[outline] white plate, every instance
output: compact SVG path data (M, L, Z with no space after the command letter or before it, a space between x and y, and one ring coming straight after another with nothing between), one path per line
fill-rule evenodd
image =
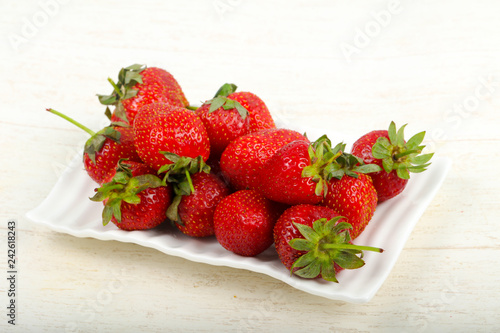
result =
M316 280L309 280L290 275L289 271L283 266L278 258L273 246L257 257L244 257L233 254L220 246L215 238L201 239L192 238L170 228L160 228L152 230L127 232L119 229L111 223L103 227L101 220L102 203L93 202L88 199L93 195L96 185L86 174L80 157L74 159L62 175L45 200L37 207L25 215L33 221L42 224L58 232L65 233L78 237L90 237L102 240L114 240L133 243L156 249L166 254L177 256L193 261L219 266L227 266L262 273L282 281L299 290L330 299L358 303L368 302L376 293L388 276L412 230L440 187L451 165L450 160L435 155L427 172L412 175L407 187L401 195L379 205L372 220L363 233L356 239L355 244L380 247L385 250L382 254L366 252L364 257L366 265L358 270L344 270L338 274L339 284ZM334 144L341 141L352 143L351 138L345 136L327 133ZM325 133L317 129L307 129L308 138L315 139Z

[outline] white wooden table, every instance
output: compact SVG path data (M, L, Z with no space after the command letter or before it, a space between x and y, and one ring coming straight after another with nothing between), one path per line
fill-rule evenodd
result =
M500 123L500 3L496 1L246 1L242 0L176 1L29 1L1 1L0 90L1 175L0 192L0 242L3 248L0 266L7 276L7 221L16 219L17 239L16 327L8 324L8 282L5 277L0 284L0 331L39 332L89 331L152 332L282 332L302 332L306 329L320 332L490 332L500 329L499 271L500 241L498 228L500 183L496 169L500 162L498 131ZM164 67L176 77L193 105L209 98L222 83L235 82L242 90L253 91L265 101L273 114L305 126L321 126L361 135L373 129L384 129L392 119L398 124L408 123L407 134L427 129L427 144L440 155L453 159L453 166L440 191L418 223L388 279L369 303L359 305L329 300L301 292L267 276L246 271L191 262L136 245L68 236L30 222L24 214L44 200L63 169L85 141L86 134L43 110L51 106L96 129L106 122L95 94L110 92L106 77L115 78L119 68L135 63Z

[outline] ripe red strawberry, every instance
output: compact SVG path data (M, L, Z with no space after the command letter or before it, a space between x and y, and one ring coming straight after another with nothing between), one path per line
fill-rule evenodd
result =
M292 248L289 243L292 239L299 238L303 238L300 232L293 223L297 223L311 226L314 221L324 218L328 220L340 216L332 209L327 207L307 204L295 205L286 210L279 218L274 228L274 244L280 259L287 269L290 269L297 259L305 253L304 251L299 251Z
M426 132L421 132L415 135L406 142L404 139L404 131L405 125L397 131L395 123L391 122L388 130L379 130L373 131L362 136L353 144L352 153L361 158L366 164L376 164L385 169L370 175L373 181L374 186L378 194L378 201L381 202L387 200L396 196L402 192L406 186L410 177L410 172L421 172L425 171L433 154L429 154L419 155L425 146L421 145Z
M279 218L274 228L274 238L275 246L281 261L292 273L305 278L322 278L329 281L337 282L336 273L343 269L355 269L363 266L364 262L358 255L362 255L363 250L382 252L382 249L362 246L352 245L348 230L352 227L345 219L330 208L306 204L293 206L285 211Z
M134 123L134 139L137 152L143 161L154 169L159 170L163 165L172 163L170 160L166 159L162 152L172 153L184 157L196 158L200 155L205 162L208 158L210 153L210 145L207 133L202 122L193 112L181 107L174 106L170 104L160 103L153 103L142 107L138 114Z
M338 169L335 159L341 154L340 149L342 145L338 145L332 150L330 141L326 136L322 136L316 142L310 143L307 141L294 141L284 146L275 153L264 165L260 170L257 177L259 184L258 189L268 198L275 201L291 205L302 204L316 204L320 203L326 192L326 183L332 177L332 173Z
M258 187L259 179L256 177L266 161L274 155L280 148L293 141L300 140L308 142L308 139L303 135L295 131L287 129L269 129L248 134L238 138L229 144L221 156L220 165L223 174L237 190L247 189L254 189Z
M114 174L117 164L120 159L128 159L131 161L142 162L136 151L133 138L133 131L131 127L121 127L129 125L121 123L111 123L111 125L104 128L97 133L93 131L69 117L53 109L46 110L65 119L87 132L91 136L87 141L84 147L83 162L88 175L98 184L102 184L109 176Z
M261 130L267 129L276 128L275 123L267 107L263 101L256 95L252 93L248 92L236 92L229 95L228 98L240 103L244 108L248 110L250 119L250 132L255 132Z
M114 91L109 95L98 95L100 102L105 105L114 105L115 107L111 121L123 121L133 125L135 116L141 107L151 103L158 102L168 103L181 107L187 107L189 104L179 84L170 73L163 69L155 67L146 68L146 66L135 64L120 70L118 77L118 82L114 83L111 79L107 79L113 85ZM106 110L109 114L109 109Z
M195 111L203 122L207 130L211 145L211 154L215 157L219 157L230 142L243 135L262 129L275 128L275 125L270 113L263 101L254 94L247 92L235 92L237 87L233 84L224 84L218 91L213 99L207 101Z
M125 161L121 161L118 166L116 173L109 181L96 190L96 194L90 199L94 201L102 201L104 205L102 216L103 218L103 225L107 225L111 221L119 228L123 230L139 230L150 229L162 223L166 218L165 213L171 202L171 189L170 185L166 185L155 175L155 171L144 164L135 162Z
M347 153L342 153L335 161L336 171L330 174L331 178L327 183L327 190L321 204L333 209L341 215L347 218L347 222L352 225L351 238L354 239L363 231L373 216L377 205L377 193L372 183L371 177L368 175L381 170L380 167L374 164L364 164L362 160L358 157ZM345 145L342 145L341 150L344 150Z
M225 197L220 201L215 210L214 217L214 225L215 235L219 243L226 249L242 256L255 256L261 253L271 246L273 242L273 228L276 221L282 211L282 207L267 199L258 192L254 190L242 190Z
M260 171L258 179L260 180L259 189L266 197L272 200L292 205L301 204L318 204L321 200L323 196L323 188L317 190L317 185L323 182L313 182L313 177L302 177L304 168L311 165L312 162L308 152L311 143L304 141L294 141L281 148L266 162Z
M369 175L359 173L357 178L345 174L341 179L333 178L328 182L328 192L321 204L333 209L343 216L347 217L348 222L352 225L351 237L354 239L363 231L373 217L377 204L377 194Z
M175 222L178 229L185 234L194 237L205 237L214 235L214 226L213 217L215 209L218 204L222 199L230 194L230 190L222 180L213 173L197 172L191 176L192 184L194 191L187 195L181 195L177 208L177 215L169 216L169 218Z
M226 183L217 175L211 171L210 166L206 165L200 155L195 159L187 157L183 157L170 153L164 155L173 163L164 165L157 173L164 173L164 181L172 185L175 196L167 211L167 216L177 227L182 232L190 236L197 237L205 237L214 235L213 216L216 206L222 198L230 194L230 190Z
M196 110L196 114L200 117L207 131L211 146L211 156L216 158L220 156L228 144L236 138L249 133L250 129L250 117L248 117L248 111L239 103L231 99L226 95L228 91L224 93L219 93L213 99L206 102Z

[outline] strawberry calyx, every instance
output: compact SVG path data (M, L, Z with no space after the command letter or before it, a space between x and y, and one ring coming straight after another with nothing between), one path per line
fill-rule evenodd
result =
M119 71L118 80L116 83L110 78L108 78L108 82L112 85L113 91L107 95L103 95L97 94L100 103L107 106L105 113L108 117L112 113L109 109L109 105L115 105L115 114L120 118L128 121L123 106L120 101L131 98L137 95L138 90L133 88L137 83L142 84L143 82L141 72L148 66L139 64L133 64L133 65L123 68Z
M121 221L121 205L123 201L130 204L139 204L141 200L138 194L143 191L149 188L156 188L166 185L160 178L153 174L147 174L139 175L134 177L130 168L125 159L121 159L118 163L115 175L109 182L105 183L95 190L95 195L89 199L96 202L105 201L105 205L102 214L103 225L107 225L113 216L119 224Z
M329 220L322 218L315 221L311 227L303 224L292 222L304 238L293 238L289 243L292 248L298 251L305 251L306 253L299 257L293 264L290 269L291 273L304 278L315 278L320 274L323 279L333 282L338 282L336 277L335 264L345 269L356 269L362 267L365 263L362 258L363 256L363 251L383 252L383 249L374 247L356 245L352 244L349 229L352 229L352 224L338 220L345 218L340 215Z
M410 179L410 172L418 173L425 171L430 164L429 161L435 153L431 153L420 155L425 146L421 144L425 136L425 131L418 133L413 136L406 142L404 138L404 131L406 124L397 130L394 122L391 122L388 131L389 140L385 137L379 137L372 148L372 154L374 158L382 160L383 169L388 173L395 170L399 178L406 179Z
M237 101L228 98L228 96L236 91L237 87L235 84L226 83L220 87L212 99L205 102L204 104L209 104L210 106L208 113L210 114L221 107L225 110L236 109L238 113L243 120L249 115L248 111L242 104Z
M178 207L183 196L189 195L195 191L192 181L191 175L200 172L210 173L210 166L206 164L201 155L195 158L188 157L169 152L161 151L161 153L172 163L163 165L158 171L158 174L164 174L163 183L172 183L175 196L166 213L167 217L172 221L181 225L184 225L178 213Z
M84 147L84 151L92 161L95 165L96 161L96 157L95 156L97 152L101 151L101 150L107 138L116 142L120 142L121 133L112 127L110 126L104 128L100 131L87 140Z
M326 135L324 135L308 146L308 153L311 163L311 164L303 168L301 176L304 178L310 177L316 184L315 189L315 194L318 196L326 195L327 187L327 182L330 174L334 166L333 162L340 156L341 152L336 146L332 151L331 142Z
M115 129L118 127L131 127L127 124L122 122L112 122L110 125L105 127L90 138L86 142L84 147L84 151L92 161L94 164L96 163L95 156L97 152L101 151L106 139L109 139L118 143L120 143L121 133Z
M335 161L334 165L331 167L331 171L329 174L329 180L333 178L341 179L344 175L355 178L359 178L359 174L367 174L380 171L383 169L381 167L375 164L365 164L363 160L355 155L344 152L345 148L345 144L341 143L333 149L340 149L341 153Z
M309 145L308 150L311 165L305 167L302 171L302 178L310 177L316 183L315 192L316 196L326 196L328 187L328 181L334 178L341 179L344 174L355 178L359 177L357 173L367 173L381 171L380 167L374 164L366 164L359 158L353 155L344 152L346 144L342 143L338 143L335 147L331 148L331 142L327 136L325 134L317 140Z

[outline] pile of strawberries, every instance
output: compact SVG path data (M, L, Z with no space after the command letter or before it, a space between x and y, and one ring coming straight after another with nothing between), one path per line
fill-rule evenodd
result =
M370 221L378 204L401 193L407 184L410 172L423 172L429 164L432 154L421 154L424 131L404 141L404 126L397 130L393 122L388 129L370 132L355 142L349 154L342 142L333 146L326 135L312 141L301 133L285 128L277 128L265 103L252 92L236 92L236 85L224 84L214 96L199 107L190 106L181 88L171 74L161 68L133 65L120 70L117 83L108 78L113 87L111 95L98 95L101 103L107 106L106 112L111 124L97 133L52 109L47 110L68 120L91 134L84 148L83 162L87 173L99 186L91 200L103 202L102 220L105 226L110 221L122 230L141 230L154 228L168 220L183 233L193 237L215 237L222 247L241 256L256 256L274 244L280 260L293 273L304 278L320 278L337 282L336 273L342 269L353 269L363 266L362 250L382 252L382 249L351 244Z

